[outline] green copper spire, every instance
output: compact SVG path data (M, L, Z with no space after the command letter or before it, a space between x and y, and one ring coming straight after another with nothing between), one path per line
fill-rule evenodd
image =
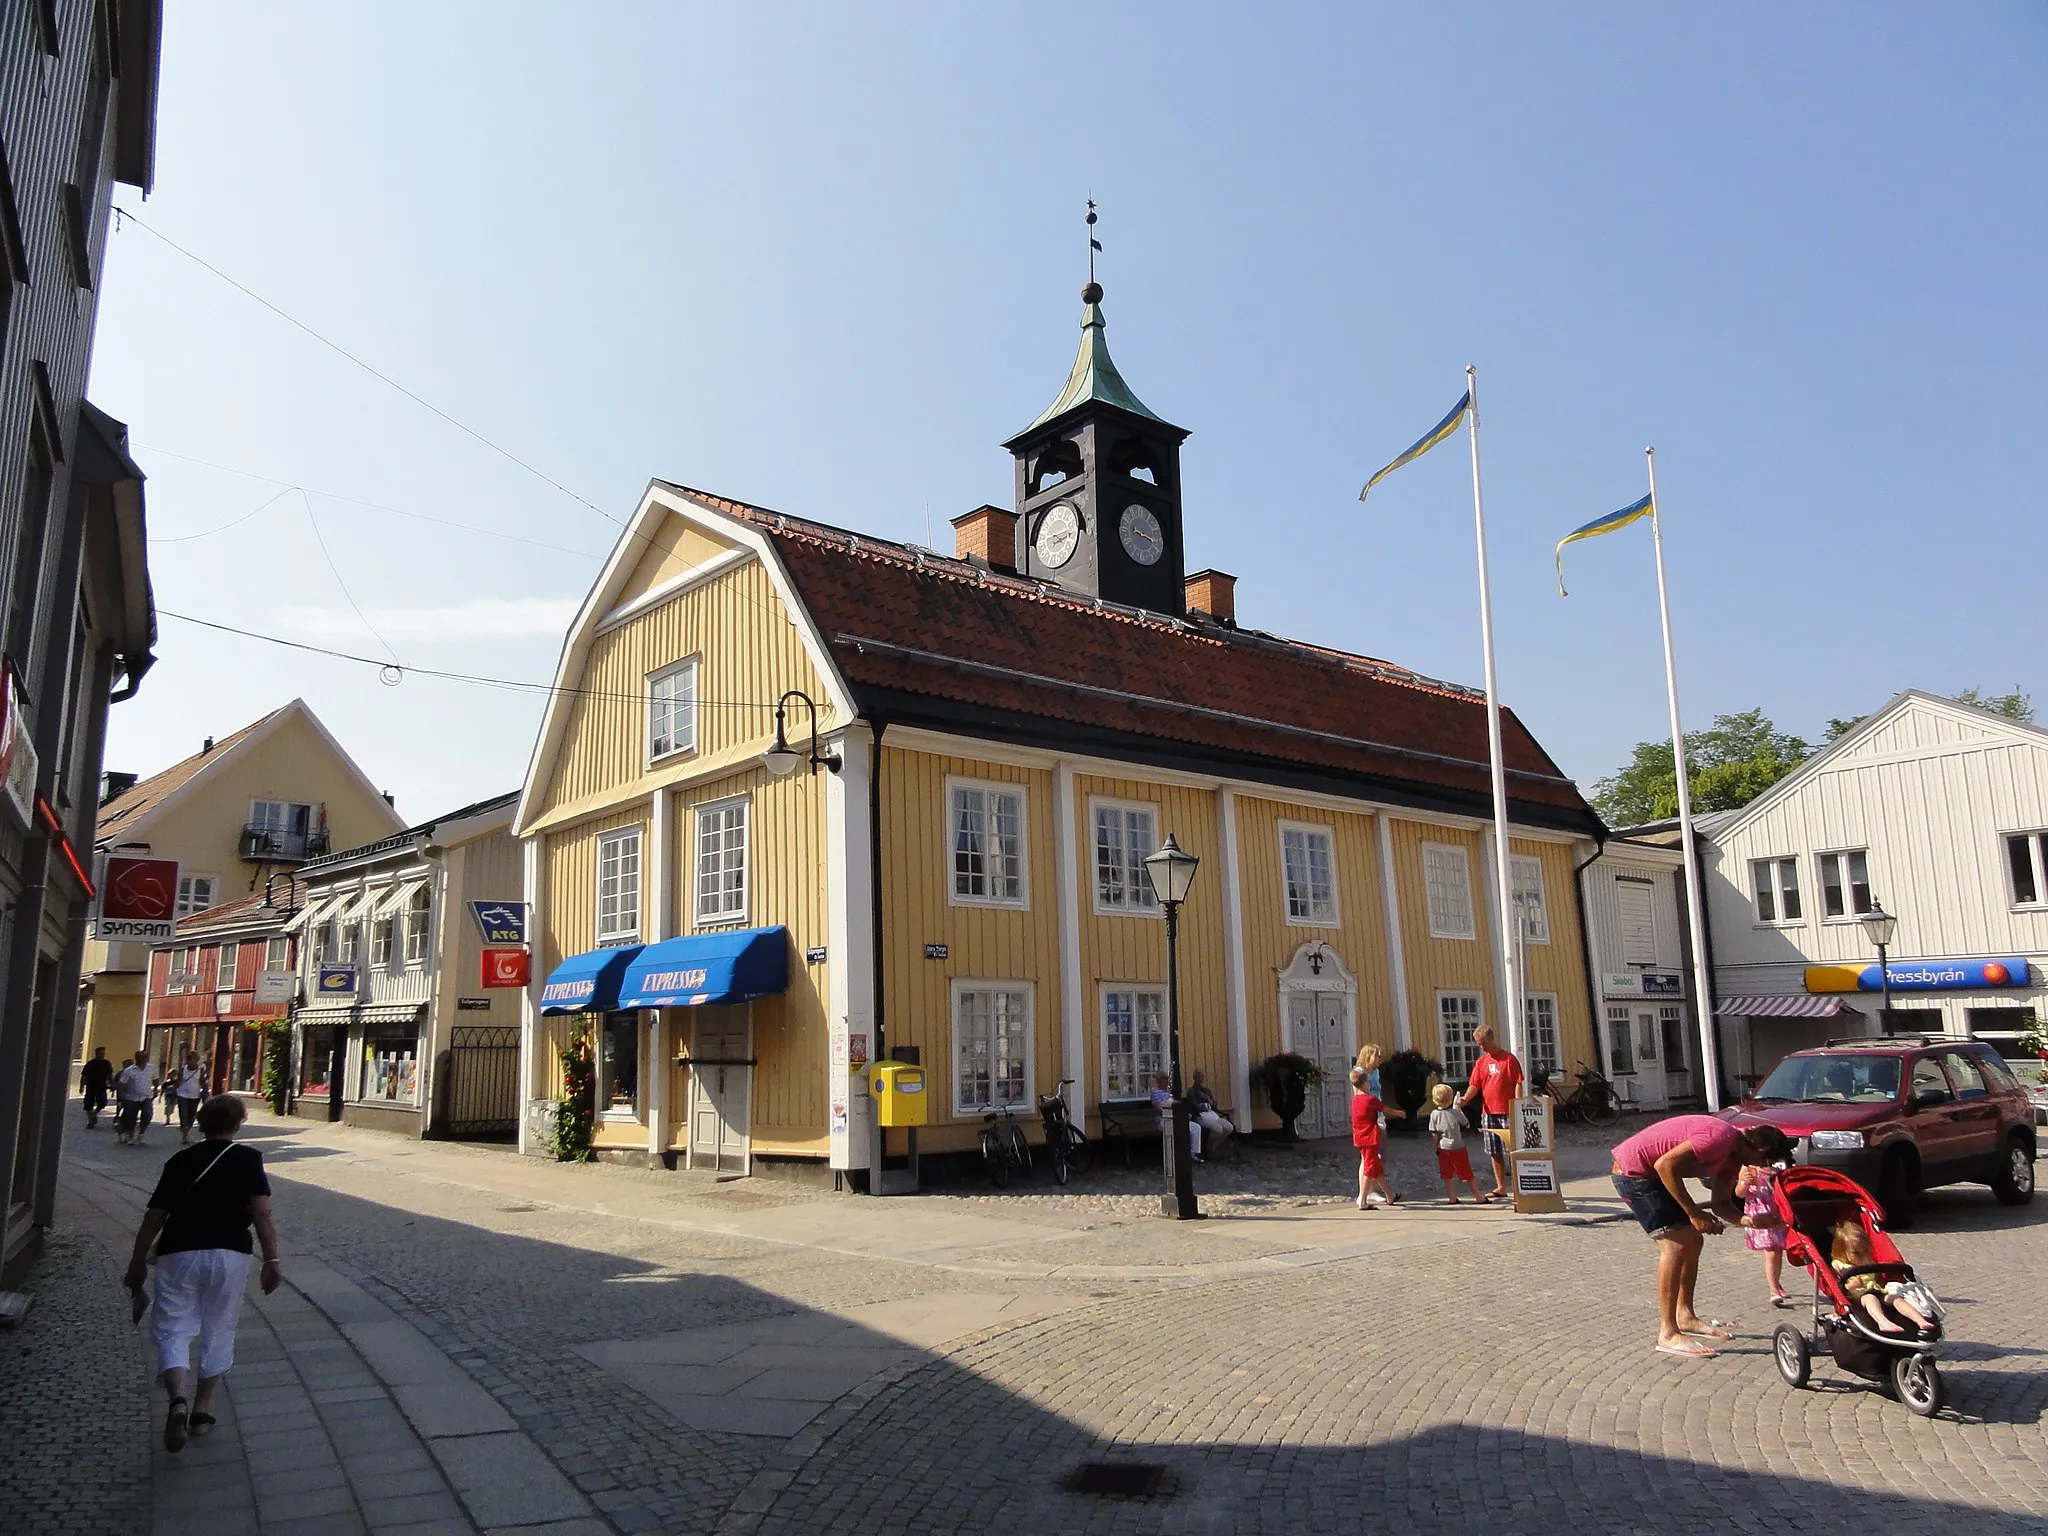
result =
M1106 403L1165 425L1169 425L1141 402L1122 378L1110 356L1104 334L1105 322L1100 303L1104 290L1092 279L1083 290L1082 342L1066 385L1052 404L1024 429L1027 433L1087 402Z

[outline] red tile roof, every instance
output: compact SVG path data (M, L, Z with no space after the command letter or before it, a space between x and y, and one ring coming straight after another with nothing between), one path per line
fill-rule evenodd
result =
M294 915L302 900L295 881L279 881L272 891L274 905L267 915L264 910L264 895L259 892L240 899L215 905L180 920L175 927L180 942L205 937L213 933L263 927L272 922L279 925Z
M96 841L104 843L220 757L227 750L243 741L292 706L287 705L214 742L210 750L199 752L137 783L98 809Z
M877 707L905 723L919 718L918 701L936 701L940 717L971 726L978 710L992 734L1023 741L1035 733L1015 717L1059 724L1112 757L1120 747L1199 769L1347 781L1359 789L1481 814L1491 805L1484 695L1377 660L1198 619L1182 620L1094 602L1050 586L677 486L677 490L766 532L864 712ZM1516 820L1590 830L1601 824L1578 790L1510 711L1502 711L1508 791Z

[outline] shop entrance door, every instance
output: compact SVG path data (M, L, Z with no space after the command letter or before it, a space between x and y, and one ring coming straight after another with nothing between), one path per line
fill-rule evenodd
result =
M744 1175L749 1172L752 1054L749 1010L739 1008L695 1009L691 1055L688 1166Z
M1296 992L1288 995L1289 1051L1313 1062L1324 1075L1319 1086L1310 1090L1297 1129L1302 1137L1316 1138L1350 1134L1348 1073L1352 1064L1347 997L1342 994Z

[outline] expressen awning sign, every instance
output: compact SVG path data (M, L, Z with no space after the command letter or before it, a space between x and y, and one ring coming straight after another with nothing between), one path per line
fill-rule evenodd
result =
M2030 963L2022 956L1888 962L1883 976L1877 964L1812 966L1805 969L1805 986L1808 993L1882 992L1888 979L1892 992L1967 990L2027 986L2030 982Z

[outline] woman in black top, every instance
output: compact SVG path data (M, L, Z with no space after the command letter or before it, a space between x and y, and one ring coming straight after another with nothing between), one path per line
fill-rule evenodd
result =
M259 1151L232 1141L247 1116L241 1100L225 1095L209 1099L196 1114L206 1140L169 1158L143 1217L124 1284L137 1293L147 1279L147 1257L152 1241L158 1244L152 1327L163 1382L170 1399L164 1434L166 1450L181 1451L189 1433L203 1433L215 1424L209 1406L221 1380L232 1366L235 1334L253 1248L251 1227L263 1246L262 1289L268 1295L281 1282L277 1240L269 1209L270 1189ZM191 1346L199 1340L198 1381L191 1398Z

